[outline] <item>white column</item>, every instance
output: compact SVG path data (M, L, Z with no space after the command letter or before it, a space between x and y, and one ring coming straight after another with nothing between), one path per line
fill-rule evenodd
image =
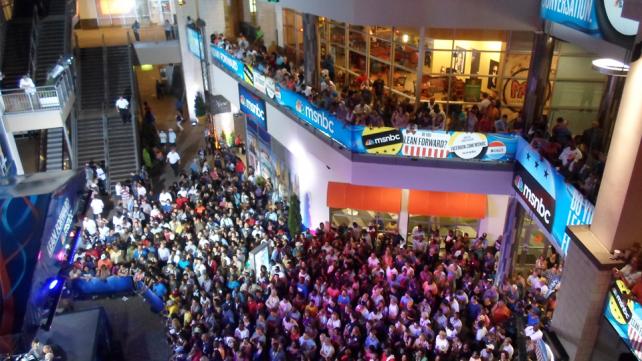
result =
M407 238L408 230L409 215L408 211L409 199L409 189L402 189L401 196L401 209L399 214L398 223L399 234L405 239Z
M24 171L20 157L20 155L16 144L15 139L13 132L7 132L7 142L15 164L16 170L16 174L19 175L24 175Z
M283 14L283 10L281 5L275 5L276 28L277 36L277 44L280 48L285 46L284 40L284 36L283 31L284 33Z

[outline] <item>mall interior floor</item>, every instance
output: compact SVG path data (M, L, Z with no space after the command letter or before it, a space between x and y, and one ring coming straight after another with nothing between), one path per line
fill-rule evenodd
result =
M141 102L147 101L156 119L156 127L158 131L163 130L167 132L172 127L177 133L177 150L181 158L181 166L188 169L192 159L197 155L198 149L204 146L204 140L203 136L205 128L205 124L200 124L192 126L187 116L185 120L182 125L185 130L179 131L175 121L176 107L176 97L169 95L163 96L159 99L156 92L156 80L160 79L160 71L158 66L154 66L153 70L149 71L142 71L140 67L136 67L136 73L138 84L139 94L139 98ZM172 169L167 165L161 175L153 178L154 193L159 193L161 189L170 185L177 180L173 173ZM185 106L184 114L187 115L187 110Z
M115 46L128 44L128 34L132 42L135 38L130 26L111 26L107 27L101 27L97 29L78 29L74 31L77 38L77 44L79 48L98 47L103 45L103 35L106 46ZM155 42L166 41L164 30L163 26L157 25L142 26L140 32L142 42Z
M155 361L168 360L171 354L168 344L164 341L165 337L162 316L152 312L149 305L139 296L133 296L126 299L122 298L79 301L74 301L74 310L78 311L92 308L103 307L105 311L110 324L113 342L120 347L123 357L123 361Z

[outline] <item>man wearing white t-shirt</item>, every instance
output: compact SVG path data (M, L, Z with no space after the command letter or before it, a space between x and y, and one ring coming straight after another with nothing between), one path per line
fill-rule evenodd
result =
M104 202L98 197L94 197L91 202L90 205L92 209L94 217L96 218L101 216L104 208Z
M180 159L181 159L179 154L177 153L175 148L172 148L168 154L167 155L167 160L174 172L174 176L178 176L179 172Z
M530 326L526 327L524 332L525 336L529 337L532 341L537 341L543 338L543 332L539 329L539 324L535 324L534 326Z

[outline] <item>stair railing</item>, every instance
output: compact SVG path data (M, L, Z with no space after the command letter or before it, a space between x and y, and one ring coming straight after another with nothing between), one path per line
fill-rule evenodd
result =
M39 27L40 21L37 6L34 6L32 21L30 40L29 60L29 64L28 73L32 79L35 78L36 71L37 67L37 51L39 39Z
M128 45L128 60L131 94L130 107L132 131L135 148L136 172L141 168L141 150L138 124L136 114L137 114L136 109L138 90L136 77L133 65L132 52L135 51L129 32L127 33Z
M64 34L63 45L64 43L63 50L65 56L70 55L72 52L71 40L72 34L71 24L72 12L71 12L73 1L65 1L64 20Z
M103 32L102 37L102 60L103 82L103 103L109 102L109 82L108 82L107 49L105 41L105 36Z
M109 128L108 124L109 120L106 114L106 106L104 101L102 107L101 120L102 124L103 136L103 150L104 154L105 164L104 170L107 178L105 187L107 192L111 194L110 177L110 166L109 143Z
M49 129L45 129L40 131L39 147L38 158L38 172L42 172L46 171L46 166L48 154L47 153L47 141Z

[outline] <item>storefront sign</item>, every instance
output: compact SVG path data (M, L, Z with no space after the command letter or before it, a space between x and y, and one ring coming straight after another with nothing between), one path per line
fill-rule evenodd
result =
M479 156L488 144L486 136L481 133L473 133L455 132L451 137L449 144L450 151L456 154L459 158L466 159L473 159Z
M520 164L517 164L513 184L513 186L518 195L522 198L549 232L552 230L555 208L555 200Z
M363 130L362 137L362 141L367 153L374 154L397 154L400 150L403 143L403 139L401 131L399 129L386 127L374 128L367 127Z
M632 352L639 360L642 360L642 307L638 302L631 299L631 292L622 280L617 280L608 293L604 313L605 317Z
M238 85L239 91L239 99L240 107L241 111L247 115L248 119L260 126L263 129L267 129L266 110L266 106L264 100L256 96L240 84Z
M543 19L558 23L627 48L631 48L640 23L622 16L622 11L624 4L624 0L578 0L574 1L562 0L542 0L541 5L540 14Z
M450 135L445 132L438 132L423 130L415 130L403 129L403 146L401 154L405 156L427 158L447 158L448 154L448 143L450 139Z
M224 96L220 95L214 95L210 97L210 112L214 115L225 113L231 113L231 104Z
M528 182L539 185L541 189L552 197L554 208L552 214L552 227L541 220L565 256L571 239L566 230L568 225L587 225L592 223L594 207L576 188L566 182L565 178L533 148L523 139L519 137L516 159L518 163L516 167L516 176L526 174L532 178Z

